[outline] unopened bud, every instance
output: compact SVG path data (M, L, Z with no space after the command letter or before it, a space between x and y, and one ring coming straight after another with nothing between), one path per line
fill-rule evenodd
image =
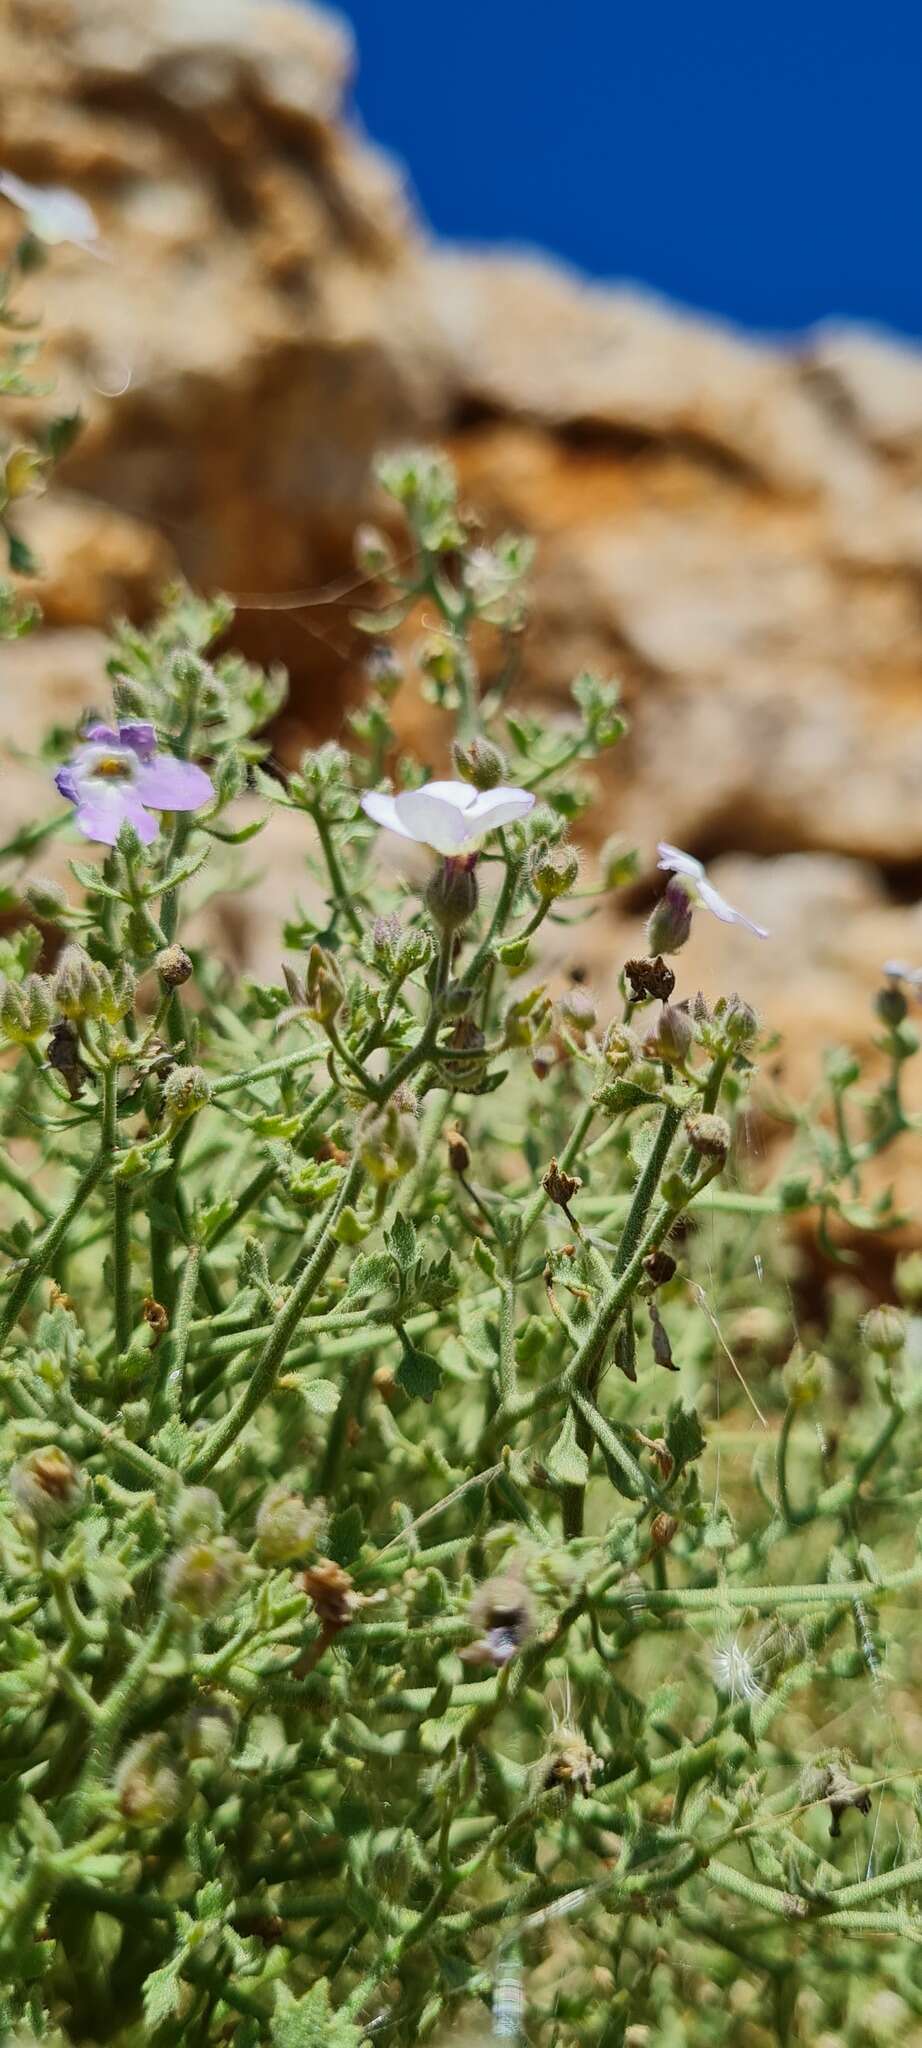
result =
M124 1819L136 1827L162 1827L175 1818L180 1806L181 1788L178 1776L163 1756L163 1738L159 1735L142 1736L124 1754L116 1768L114 1782L118 1805Z
M603 1054L607 1064L615 1073L621 1075L631 1066L637 1063L641 1056L639 1040L630 1028L619 1021L613 1021L607 1029L603 1043Z
M671 1544L678 1530L679 1524L675 1517L664 1511L660 1511L653 1519L650 1526L650 1534L652 1546L656 1552L668 1548Z
M573 987L566 992L560 1000L558 1007L561 1018L578 1035L583 1038L595 1028L598 1013L596 1003L586 990L580 987Z
M703 1159L724 1162L728 1155L731 1142L731 1130L725 1119L717 1114L702 1112L689 1115L685 1120L685 1129L689 1143L696 1154Z
M176 1499L170 1511L170 1528L177 1542L184 1543L196 1537L221 1533L223 1525L223 1510L218 1496L211 1488L204 1486L193 1486L183 1489Z
M895 985L887 985L880 990L875 999L875 1006L879 1019L890 1029L894 1029L905 1020L908 1010L907 1000L901 988Z
M693 1038L693 1024L686 1008L666 1003L662 1008L643 1041L643 1053L646 1058L658 1060L667 1065L683 1065L690 1049Z
M210 1084L201 1066L177 1066L165 1082L163 1093L164 1112L169 1122L175 1126L181 1124L200 1111L209 1102L211 1093Z
M480 791L492 790L505 782L508 773L506 760L500 750L491 742L478 736L465 746L456 740L452 746L452 759L459 777Z
M67 1454L56 1445L48 1445L31 1452L15 1463L9 1474L9 1489L18 1507L29 1515L42 1531L57 1526L68 1520L80 1506L84 1494L85 1482L82 1474Z
M896 1289L904 1306L913 1313L918 1313L922 1305L922 1252L911 1252L899 1258L896 1263L894 1275Z
M814 1405L822 1399L829 1382L830 1368L828 1360L820 1354L812 1353L805 1355L796 1346L782 1371L782 1383L789 1401L794 1407L806 1408Z
M898 1355L905 1346L907 1332L905 1316L899 1308L891 1305L881 1304L866 1314L861 1325L863 1338L868 1348L886 1358Z
M443 857L436 869L425 892L426 907L435 925L446 935L462 929L470 920L477 908L479 891L475 869L476 854Z
M233 1748L238 1725L238 1714L233 1702L222 1697L214 1697L203 1700L190 1708L183 1725L183 1746L186 1758L190 1761L207 1761L220 1768L227 1760Z
M23 888L24 899L36 916L49 923L56 923L69 908L66 892L60 884L50 878L35 877Z
M354 541L354 553L357 566L368 576L381 577L389 575L395 567L394 550L386 534L374 525L364 523L356 531Z
M93 963L81 947L74 945L66 948L59 958L52 982L52 995L55 1011L70 1021L78 1021L90 1014L98 998L99 985Z
M189 980L193 973L193 964L189 955L181 945L174 943L161 950L156 956L155 965L157 973L165 987L172 990L181 986Z
M260 1557L269 1564L284 1565L301 1560L316 1547L320 1530L326 1518L325 1502L307 1503L303 1496L290 1490L283 1483L272 1487L261 1502L256 1519L257 1545Z
M552 847L542 843L534 848L529 863L529 880L539 898L548 903L562 897L574 887L579 875L579 856L576 848L566 843Z
M692 922L692 904L687 892L678 878L673 875L668 882L664 892L648 920L646 935L648 949L651 954L672 954L678 952L685 944L690 934Z
M381 1108L369 1108L358 1121L357 1135L360 1158L371 1178L380 1186L385 1186L401 1178L413 1168L419 1156L418 1115L414 1098L405 1090L400 1090Z
M456 1127L452 1127L446 1131L450 1169L459 1176L463 1176L468 1172L471 1162L470 1148L462 1132Z
M324 1025L333 1022L343 1005L345 993L342 977L334 955L317 943L310 948L305 984L308 1011L317 1021Z
M41 976L30 974L21 983L5 982L0 987L0 1027L5 1037L13 1043L22 1045L33 1044L47 1032L52 1022L53 1008L49 985Z
M751 1042L758 1032L758 1019L753 1007L734 993L727 1000L720 1017L722 1034L727 1045L735 1050Z
M200 1620L213 1615L237 1589L243 1569L243 1556L232 1538L218 1536L192 1541L168 1559L164 1573L164 1590L166 1599Z

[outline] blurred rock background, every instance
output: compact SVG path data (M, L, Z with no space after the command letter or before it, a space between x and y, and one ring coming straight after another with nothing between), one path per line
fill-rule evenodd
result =
M786 1073L800 1085L816 1072L822 1043L870 1039L870 997L888 956L922 962L922 353L856 327L823 329L782 350L634 293L588 285L550 262L433 247L409 213L398 172L344 125L342 107L353 53L341 22L310 7L262 0L8 0L1 21L0 162L27 179L80 191L101 221L107 261L64 248L32 284L60 409L79 403L87 425L28 533L45 566L42 634L3 651L3 745L27 753L51 720L68 724L99 697L103 626L113 610L144 618L171 572L239 598L238 640L253 656L287 663L293 692L280 752L338 728L362 653L351 627L353 527L378 508L369 469L381 445L430 436L447 445L486 528L519 525L538 536L534 618L523 649L520 694L556 718L579 666L622 677L632 734L611 759L590 825L600 838L617 829L639 844L648 878L661 835L712 861L726 892L774 929L771 948L715 926L698 930L685 974L713 991L739 981L786 1036ZM279 819L263 885L237 917L237 944L274 972L276 939L264 911L299 882L302 847ZM624 950L607 917L578 929L580 962L602 987ZM29 816L41 789L22 762L4 775L8 818ZM438 768L441 738L411 688L403 725ZM566 972L571 934L560 934L557 967Z

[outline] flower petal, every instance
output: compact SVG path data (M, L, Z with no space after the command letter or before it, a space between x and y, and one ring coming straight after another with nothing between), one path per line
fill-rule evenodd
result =
M460 850L468 842L469 830L464 814L455 800L432 793L431 787L402 793L395 800L396 814L411 837L444 855L449 855Z
M110 746L117 749L120 744L119 732L115 729L104 724L98 722L86 727L83 738L94 745Z
M111 846L115 844L122 825L127 822L133 826L143 844L149 844L158 834L157 822L141 805L135 789L129 784L106 786L95 783L82 785L79 791L76 823L86 838Z
M691 877L697 880L705 876L705 870L702 862L667 842L659 842L657 848L658 860L657 865L660 870L666 870Z
M755 923L744 914L727 903L707 877L703 871L697 882L697 891L701 904L722 922L741 925L754 935L764 939L770 936L768 930Z
M528 815L533 808L536 800L534 794L516 786L499 786L488 791L476 793L474 802L468 807L467 818L479 836Z
M156 752L156 734L153 725L145 721L120 724L118 735L120 744L134 752L143 763L149 762Z
M368 792L360 798L361 807L376 824L407 839L413 839L414 835L402 824L397 813L395 796L381 792Z
M214 795L213 783L206 772L195 764L167 754L156 754L148 761L142 760L135 779L135 788L141 801L152 808L167 811L195 811L205 805Z
M72 768L69 764L64 764L55 774L54 781L59 793L72 803L77 803L79 799L77 781Z
M476 801L478 794L472 785L460 780L435 780L424 783L418 793L444 799L463 812L469 812Z

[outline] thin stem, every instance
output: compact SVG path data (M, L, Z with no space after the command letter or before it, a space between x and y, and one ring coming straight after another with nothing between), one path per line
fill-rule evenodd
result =
M44 1276L65 1240L72 1224L81 1211L93 1190L106 1171L109 1161L105 1147L101 1147L79 1181L70 1199L40 1241L8 1297L0 1317L0 1347L7 1340L30 1296L37 1281Z
M133 1324L131 1292L131 1192L128 1184L114 1176L110 1180L113 1215L113 1255L115 1339L117 1352L120 1356L128 1348ZM118 1069L113 1065L106 1069L103 1078L103 1142L110 1167L118 1148Z

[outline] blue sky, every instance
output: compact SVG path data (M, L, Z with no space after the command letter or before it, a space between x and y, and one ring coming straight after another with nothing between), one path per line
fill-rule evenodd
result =
M423 214L442 237L542 245L598 276L638 280L692 306L719 312L751 327L786 331L842 314L922 335L922 270L919 215L922 190L922 4L915 0L678 0L569 0L566 6L508 0L345 0L360 52L354 104L368 132L404 160Z

